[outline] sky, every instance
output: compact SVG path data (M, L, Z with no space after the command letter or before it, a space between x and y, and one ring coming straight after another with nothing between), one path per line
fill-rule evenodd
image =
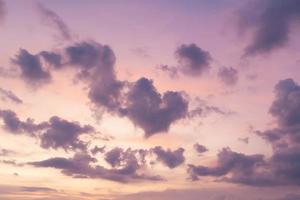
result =
M0 182L0 200L42 200L51 199L64 200L266 200L300 200L300 70L299 41L300 25L300 1L296 0L152 0L26 0L0 0Z

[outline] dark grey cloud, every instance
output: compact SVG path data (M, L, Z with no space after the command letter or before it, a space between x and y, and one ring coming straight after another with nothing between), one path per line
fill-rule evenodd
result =
M96 105L106 108L107 111L114 112L118 108L120 104L120 100L121 90L125 84L121 81L117 80L114 67L116 58L114 53L110 47L106 45L102 45L98 43L90 41L91 42L85 42L77 43L66 48L65 50L67 55L68 65L77 67L79 70L77 77L80 79L88 81L89 85L89 91L88 95L91 101Z
M21 50L19 55L13 60L22 69L22 77L25 77L31 84L39 86L40 81L46 81L50 79L52 70L58 70L66 68L71 68L75 70L76 80L81 81L87 84L89 98L93 109L96 113L96 116L100 115L105 112L127 118L144 131L146 138L158 133L167 132L172 124L179 120L189 116L188 107L189 103L186 93L175 91L167 91L161 94L157 90L153 84L153 81L146 78L141 78L134 82L122 81L117 79L115 67L116 58L114 53L109 46L100 44L94 41L84 41L82 42L77 42L62 49L58 52L44 51L34 55L25 50ZM206 106L205 111L211 110L215 112L223 112L215 107ZM185 46L181 47L196 48L196 53L202 52L193 45Z
M62 67L63 63L62 65L62 55L61 55L58 53L47 51L43 51L38 54L50 65L53 66L53 67L58 69Z
M106 146L99 147L96 145L95 147L90 150L93 155L96 155L98 153L104 153L105 151Z
M300 121L300 86L297 84L291 79L285 79L287 80L283 80L279 81L275 88L276 97L272 104L270 109L270 113L277 119L279 126L283 127L289 127L298 125Z
M138 181L160 181L163 179L159 176L150 176L143 173L138 172L140 166L136 157L132 153L126 154L126 158L124 158L123 162L116 168L105 168L101 166L96 164L97 160L89 155L82 153L77 153L71 158L65 158L59 157L51 158L46 160L28 163L28 164L32 165L36 167L48 167L53 168L60 169L63 174L77 178L94 178L105 179L124 183Z
M44 129L47 125L46 123L35 124L33 119L29 118L25 121L21 121L16 114L16 113L10 110L0 110L0 118L2 118L4 124L4 128L11 132L16 134L25 133L32 135L34 134L34 132Z
M254 35L252 40L245 50L245 55L253 55L259 53L266 53L270 52L275 49L279 48L287 44L292 26L297 23L299 23L300 15L300 2L297 0L266 0L262 1L258 1L250 7L249 4L246 4L245 8L240 11L240 24L242 29L254 29Z
M134 83L127 94L126 107L122 109L122 114L127 117L136 125L144 130L146 137L149 137L157 133L167 131L172 123L180 119L182 119L187 115L188 109L188 102L180 92L168 91L163 94L158 93L151 80L145 78L141 78Z
M53 28L55 32L57 32L55 36L60 39L63 40L70 40L72 39L72 35L70 30L69 28L59 15L58 15L53 11L47 8L40 2L37 3L37 8L42 19L42 22L49 27Z
M1 98L5 100L9 99L11 101L17 104L22 104L23 102L19 97L15 95L12 91L4 89L5 88L0 88L0 96L2 96Z
M184 149L182 148L178 148L178 149L173 151L169 149L165 150L161 147L159 146L157 146L152 149L152 152L157 156L157 160L162 162L165 165L171 169L175 168L184 163L185 159L184 154Z
M246 155L234 152L228 149L223 149L218 155L218 163L215 167L211 167L190 165L188 171L194 181L195 180L202 176L212 176L220 178L224 181L232 182L242 184L258 186L291 185L300 185L300 125L299 127L300 119L300 87L293 79L286 79L278 82L275 87L275 98L270 107L270 114L275 118L277 123L273 129L262 131L256 131L254 132L272 145L273 153L269 158L265 158L261 155Z
M221 82L225 84L225 85L232 86L236 85L236 84L238 81L238 71L235 69L231 67L223 67L219 69L218 73L218 77L221 81Z
M242 179L247 178L252 175L259 166L264 164L264 159L262 155L246 155L238 153L232 151L228 148L224 148L218 155L218 162L216 167L212 167L189 165L188 171L192 180L198 180L198 176L216 176L218 177L226 175L231 172L232 176L227 180L233 180L237 181Z
M193 146L197 153L201 154L208 151L208 150L205 146L198 143L195 143Z
M21 72L21 77L28 83L36 86L41 84L42 83L47 83L51 80L51 76L50 72L43 67L38 55L34 55L30 53L26 50L24 49L20 49L19 53L12 59L12 63L13 63L18 66Z
M175 53L176 57L178 60L180 66L180 70L184 73L188 75L194 76L201 75L210 69L210 63L212 60L211 56L209 52L202 49L195 44L193 43L191 44L183 44L176 49Z
M66 150L73 150L77 149L86 150L87 144L81 140L79 139L80 135L95 132L94 128L92 126L88 125L82 126L77 122L70 122L66 120L60 118L56 116L52 117L51 117L48 123L47 129L42 133L40 137L41 141L41 147L46 148L52 148L56 149L58 148L62 148Z
M18 117L13 111L9 110L0 110L0 118L2 118L4 124L4 128L11 132L15 134L26 134L30 136L38 138L40 142L41 147L46 149L51 148L56 149L61 148L65 150L86 150L88 144L80 139L80 135L95 133L95 129L92 126L88 125L81 126L78 122L74 121L68 121L55 116L52 117L47 121L39 123L35 123L34 120L29 118L25 121L21 121Z
M105 161L111 165L112 167L119 166L121 164L122 160L123 149L118 147L115 148L109 151L105 154Z

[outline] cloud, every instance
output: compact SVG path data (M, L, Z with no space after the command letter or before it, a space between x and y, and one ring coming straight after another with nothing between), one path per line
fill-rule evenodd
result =
M180 66L180 69L184 74L192 76L196 76L201 75L206 72L210 69L210 63L212 60L211 56L209 52L202 49L195 44L194 43L190 44L183 44L176 49L175 54Z
M109 151L105 154L105 161L111 165L112 167L119 166L121 163L122 159L121 157L123 153L123 149L122 149L118 147L115 148Z
M168 131L169 128L172 123L180 119L182 119L187 115L188 109L188 102L180 92L168 91L163 94L158 93L151 80L145 78L141 78L134 83L127 94L126 105L122 110L122 114L127 117L136 125L144 130L146 137L149 137L156 133Z
M60 54L53 52L47 51L43 51L38 54L47 62L47 63L55 68L61 68L63 64L62 63L62 56Z
M36 167L48 167L53 168L60 169L63 174L77 178L94 178L105 179L118 182L125 183L135 181L160 181L163 179L159 176L150 176L143 173L138 173L140 166L138 161L136 157L132 153L126 154L126 158L124 158L123 162L116 168L105 168L99 165L95 165L97 161L96 159L86 154L82 153L76 153L73 158L68 158L56 157L41 161L27 163Z
M240 22L241 28L246 29L254 28L254 35L252 40L245 50L245 55L254 55L260 53L268 53L283 46L287 44L292 27L294 23L297 23L300 18L300 2L297 0L267 0L265 1L257 1L252 7L246 4L245 8L240 11Z
M218 155L218 161L217 166L213 167L197 166L193 165L189 165L188 171L192 180L198 180L199 175L200 176L222 176L226 175L231 172L232 176L230 179L244 179L242 178L247 177L251 174L253 174L256 169L257 166L264 164L263 156L261 155L246 155L239 153L234 152L232 151L228 148L224 148Z
M146 78L141 78L133 82L117 80L115 66L116 58L114 53L108 45L103 45L94 41L82 41L69 45L57 52L47 51L42 51L34 56L25 50L21 50L21 53L14 60L20 67L23 71L22 76L32 84L38 87L40 81L50 80L52 70L60 70L66 68L72 68L75 72L75 79L87 84L89 98L93 109L96 113L96 117L105 112L122 117L127 117L132 123L143 130L146 138L158 133L167 132L173 123L190 115L188 108L189 102L186 94L178 91L167 91L163 93L159 93L153 83L153 81ZM212 107L206 106L205 111L209 110L221 113L222 111L216 107ZM44 64L47 66L48 70L43 70L47 67L41 65ZM31 62L24 62L29 59ZM27 68L32 69L28 72Z
M22 104L23 102L19 97L15 95L12 91L1 88L0 89L0 94L4 100L8 99L17 104Z
M168 74L170 78L174 79L177 78L178 78L179 74L179 72L177 68L175 67L174 67L167 65L161 65L157 66L157 69Z
M91 42L85 42L77 43L73 45L69 46L65 49L67 55L68 65L75 67L80 70L77 75L79 79L88 81L89 87L89 91L88 95L91 101L96 105L106 108L106 111L114 112L118 108L120 104L120 100L121 90L125 84L121 81L117 80L114 67L115 63L115 57L114 53L110 47L106 45L102 45L98 43L90 41Z
M42 133L40 137L41 141L41 147L45 148L46 149L51 148L55 149L60 148L62 148L66 150L74 150L78 149L82 150L86 150L87 145L85 142L81 141L79 137L83 134L87 134L91 133L95 131L93 127L89 125L82 126L77 122L70 122L66 120L60 118L56 116L52 117L51 117L48 123L47 129Z
M300 86L291 79L286 79L278 82L275 87L275 98L270 107L270 112L277 122L274 128L263 131L254 131L260 136L272 145L273 153L268 159L261 155L247 155L231 151L230 149L223 149L218 155L218 161L216 166L212 167L189 165L188 171L192 179L195 180L202 176L212 176L221 178L220 180L234 183L258 186L291 185L300 185L300 174L299 170L300 166L300 114Z
M200 143L195 143L193 146L197 153L201 154L208 151L208 149L203 145L198 144Z
M38 56L39 55L34 55L29 53L28 51L24 49L20 49L19 53L11 60L13 64L17 65L19 68L21 72L21 77L27 82L32 85L36 86L44 83L48 83L51 79L51 75L49 71L43 68L42 64Z
M171 151L170 149L164 150L162 147L158 146L157 146L152 149L152 152L157 156L157 160L162 162L165 165L171 169L177 167L183 163L184 163L185 159L184 154L183 156L184 150L183 148L178 148L177 150Z
M0 110L0 119L1 117L4 123L4 128L11 132L15 134L26 133L32 135L34 134L34 132L44 129L47 125L46 123L35 124L33 119L28 118L26 121L21 121L16 114L16 113L10 110Z
M95 133L95 130L92 126L88 125L81 126L78 122L74 121L75 122L65 120L60 118L56 116L51 117L48 121L46 121L36 124L33 119L28 118L26 121L21 121L13 111L9 110L0 110L0 116L4 123L4 128L11 132L15 134L26 134L30 136L38 138L40 142L41 147L46 149L51 148L56 149L61 148L65 150L86 150L88 144L80 139L80 135Z
M57 37L62 40L70 40L72 39L72 35L70 30L69 28L59 15L58 15L53 11L47 8L40 2L37 3L37 8L42 19L43 23L49 27L49 26L54 29L57 33L56 37Z
M6 14L6 8L5 1L4 0L0 0L0 22L3 22L4 19Z
M96 146L90 150L93 155L96 155L98 153L104 153L105 151L106 146L100 147L99 148L96 144Z
M235 69L231 67L224 67L220 68L218 72L218 76L222 83L226 84L224 85L232 86L236 85L236 84L238 81L238 71Z
M16 152L14 151L2 148L0 148L0 156L4 157L16 154Z
M23 192L57 192L57 190L51 188L43 187L34 187L22 186L24 187L20 187L20 190Z

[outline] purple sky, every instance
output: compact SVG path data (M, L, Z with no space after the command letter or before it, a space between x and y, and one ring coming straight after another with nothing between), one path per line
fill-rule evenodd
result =
M251 0L247 1L229 0L113 0L39 0L0 0L0 32L1 36L0 57L0 199L32 199L168 200L300 200L300 74L299 66L300 0Z

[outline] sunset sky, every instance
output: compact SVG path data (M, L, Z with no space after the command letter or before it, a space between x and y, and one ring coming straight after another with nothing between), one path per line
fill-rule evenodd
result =
M300 200L300 195L300 32L300 0L81 0L0 0L0 187L0 200L157 200Z

